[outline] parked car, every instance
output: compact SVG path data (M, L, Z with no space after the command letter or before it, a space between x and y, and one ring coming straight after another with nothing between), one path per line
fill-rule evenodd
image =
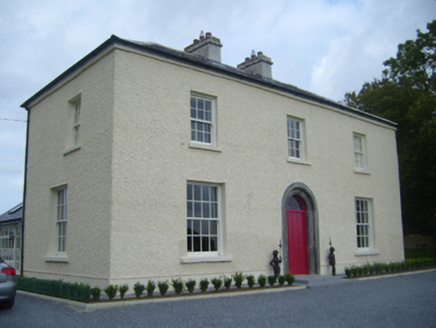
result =
M0 257L0 306L4 309L10 309L14 306L15 297L17 289L17 282L16 271L13 267L8 264Z

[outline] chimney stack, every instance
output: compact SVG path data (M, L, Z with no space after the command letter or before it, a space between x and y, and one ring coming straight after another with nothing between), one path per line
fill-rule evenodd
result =
M202 30L199 39L195 39L192 44L185 48L184 51L193 54L201 56L209 59L214 61L221 62L221 50L222 44L218 38L212 36L213 33L207 32L205 36Z
M272 79L272 72L271 67L273 63L270 58L266 56L260 51L257 53L257 57L253 49L251 56L246 58L244 62L236 66L239 69L249 71L262 76L266 78Z

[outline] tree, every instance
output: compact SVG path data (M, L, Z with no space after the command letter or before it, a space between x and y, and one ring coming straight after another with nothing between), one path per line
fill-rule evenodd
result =
M436 20L427 24L428 32L424 33L418 30L416 40L409 40L399 45L396 58L390 58L384 62L385 69L380 79L365 83L359 93L354 92L345 94L344 104L383 117L398 123L397 142L399 163L404 234L419 233L429 234L436 226L436 77L435 73L436 63Z

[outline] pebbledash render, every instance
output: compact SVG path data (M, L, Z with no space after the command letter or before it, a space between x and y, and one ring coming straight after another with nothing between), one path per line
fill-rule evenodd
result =
M337 273L342 273L346 265L404 260L396 140L396 124L272 79L271 59L260 52L252 55L235 68L221 63L221 41L207 32L182 52L156 44L132 41L113 36L34 95L22 105L28 112L28 127L24 208L24 275L100 285L168 280L172 278L209 278L241 272L256 275L270 275L274 272L269 264L274 250L278 250L282 260L281 273L330 275L327 257L331 243L336 250Z

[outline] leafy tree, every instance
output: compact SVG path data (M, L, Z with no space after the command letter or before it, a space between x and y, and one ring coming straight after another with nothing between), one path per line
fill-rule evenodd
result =
M436 79L435 71L436 65L436 20L427 24L428 32L424 33L418 30L416 40L409 40L399 45L396 58L390 58L384 62L385 69L380 79L365 83L359 92L346 93L344 102L349 106L383 117L398 123L397 139L400 175L404 234L415 233L430 234L436 222Z

